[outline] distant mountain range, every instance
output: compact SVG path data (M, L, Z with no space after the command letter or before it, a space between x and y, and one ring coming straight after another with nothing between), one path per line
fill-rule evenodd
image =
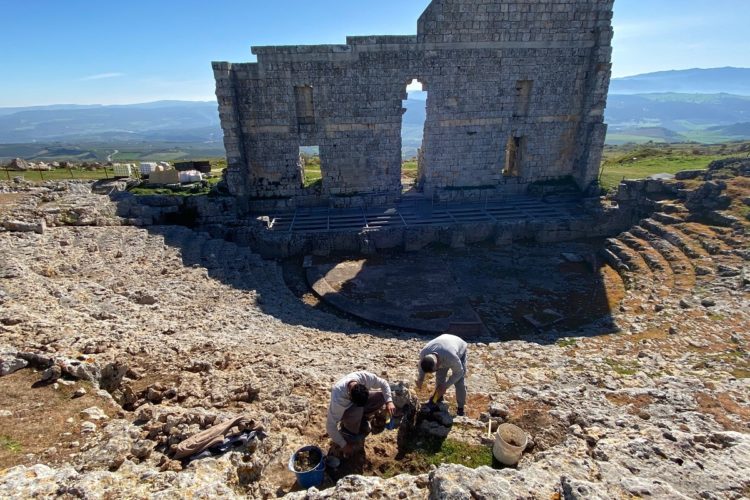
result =
M25 108L0 108L0 143L23 143L43 141L68 141L93 142L116 141L137 141L216 142L222 139L216 102L159 101L151 103L127 105L93 106L64 105L44 106Z
M739 68L728 67L721 68L666 71L612 79L606 112L606 121L609 125L607 143L616 144L631 142L692 142L715 143L750 139L750 68Z
M750 68L742 68L727 67L723 68L676 70L651 73L613 79L610 88L610 94L677 93L700 93L704 94L723 93L746 95L750 95Z
M613 79L606 114L610 130L608 141L613 143L655 141L680 142L684 141L717 142L750 138L750 68L716 68L660 72ZM107 144L149 143L153 145L176 143L201 145L202 150L221 150L222 136L216 102L159 101L150 103L126 105L60 105L13 108L0 108L0 143L5 157L15 151L11 144L51 145L57 148L94 143L99 151ZM413 156L420 145L425 115L426 92L410 92L403 120L403 144L405 156ZM28 149L18 147L19 155Z

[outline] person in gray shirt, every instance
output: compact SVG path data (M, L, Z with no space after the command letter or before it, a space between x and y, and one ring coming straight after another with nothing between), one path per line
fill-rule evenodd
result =
M420 351L420 361L418 367L417 387L421 389L426 373L436 373L436 385L435 392L429 404L434 405L442 398L448 388L455 385L457 405L457 414L463 417L467 394L465 383L465 376L467 372L467 343L457 336L444 334L430 342ZM450 370L450 378L447 377Z

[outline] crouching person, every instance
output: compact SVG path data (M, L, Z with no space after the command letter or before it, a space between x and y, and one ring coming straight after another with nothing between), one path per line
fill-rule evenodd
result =
M436 373L436 384L435 391L427 407L434 407L443 397L449 387L455 386L457 407L457 416L464 416L467 393L465 383L465 377L467 373L467 343L457 336L444 334L430 342L420 351L418 368L417 387L421 388L427 373Z
M356 449L364 444L364 440L371 430L369 419L379 412L384 410L393 415L395 408L392 399L390 387L388 382L369 372L362 371L351 373L339 380L333 387L331 393L331 399L328 411L326 430L332 441L342 449L344 456L348 456Z

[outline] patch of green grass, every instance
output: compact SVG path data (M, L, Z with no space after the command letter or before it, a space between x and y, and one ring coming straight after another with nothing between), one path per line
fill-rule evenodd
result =
M638 179L645 178L658 173L666 173L673 174L680 171L687 170L694 170L707 168L710 162L725 157L720 155L704 156L686 156L679 155L675 156L654 157L636 160L628 164L605 164L601 180L602 186L606 188L616 187L623 179Z
M4 435L0 435L0 449L14 453L22 452L22 445L8 436Z
M568 338L564 339L560 339L556 342L557 346L564 348L567 347L572 347L577 345L577 339L571 338Z
M742 359L746 357L746 352L740 349L735 349L730 351L729 351L724 355L728 359Z
M606 190L617 186L624 179L636 179L645 178L658 173L674 173L684 170L706 169L711 161L736 156L746 156L748 144L743 142L716 145L686 144L660 144L652 141L647 144L640 145L606 146L602 168L601 184Z
M470 468L477 468L481 466L492 466L493 462L493 456L491 448L487 446L469 444L458 440L446 439L442 444L439 449L427 456L427 462L432 465L439 465L445 463L463 465Z
M483 466L493 467L493 457L492 450L489 446L475 445L448 438L444 440L434 437L420 437L419 440L411 440L407 445L407 453L403 459L395 461L382 475L387 478L406 472L416 473L428 471L431 465L439 466L441 464L454 464L463 465L470 468L477 468Z
M158 195L194 196L205 195L210 193L214 184L208 182L204 183L197 183L190 186L176 186L172 187L166 186L150 186L147 184L143 184L132 188L128 191L135 195L145 196Z
M633 375L638 372L637 366L631 365L622 364L617 361L610 358L606 358L605 363L616 373L620 375L627 376Z
M308 188L318 187L322 185L322 178L321 161L318 155L301 154L304 161L303 182L303 187Z
M416 159L409 159L411 160L407 160L403 161L402 166L402 172L411 171L417 172L418 168L418 163Z
M322 173L320 169L310 169L306 167L305 170L304 187L308 188L313 187L317 185L322 184Z

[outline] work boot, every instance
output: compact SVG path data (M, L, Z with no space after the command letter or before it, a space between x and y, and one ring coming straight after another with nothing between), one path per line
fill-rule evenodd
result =
M465 407L458 407L457 410L457 416L459 416L463 417L465 415L464 408Z

